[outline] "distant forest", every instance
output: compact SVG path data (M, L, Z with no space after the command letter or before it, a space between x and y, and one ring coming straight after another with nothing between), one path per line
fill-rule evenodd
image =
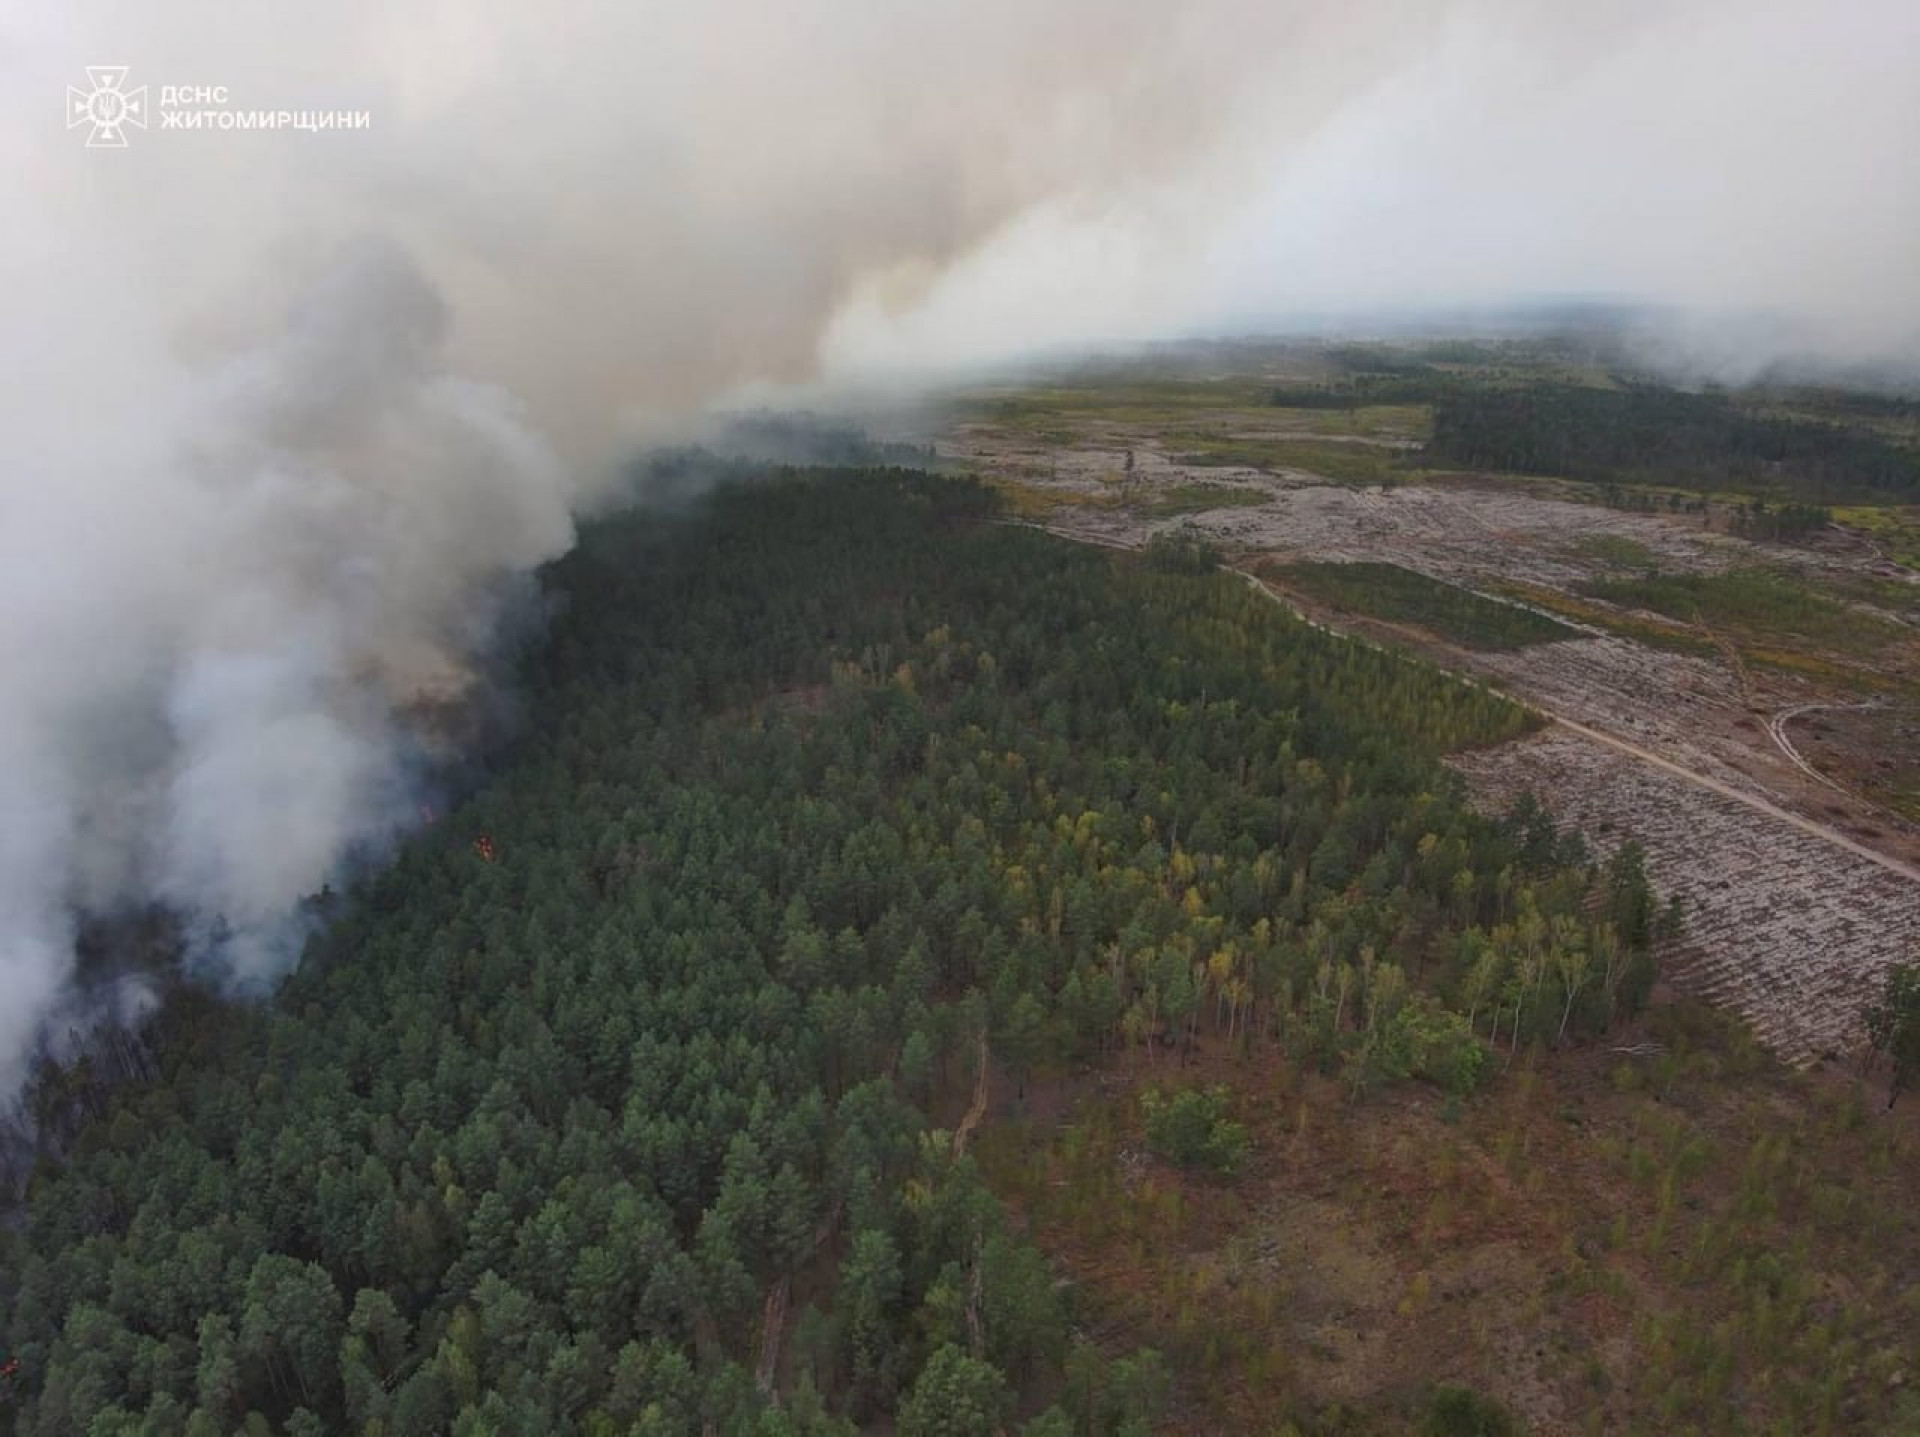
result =
M1654 386L1605 389L1570 385L1532 384L1510 389L1480 387L1447 396L1437 404L1430 453L1469 466L1601 481L1661 483L1699 489L1726 487L1776 489L1800 499L1825 502L1872 495L1911 497L1920 493L1920 450L1902 447L1871 431L1816 421L1755 414L1719 393L1694 393Z
M1425 665L1319 632L1186 549L1117 557L995 522L991 492L971 482L876 469L776 475L675 510L606 516L544 577L558 617L523 673L526 725L494 777L351 895L272 1004L171 1003L147 1030L152 1080L103 1085L81 1067L42 1073L34 1102L78 1128L32 1175L21 1223L0 1233L0 1336L19 1368L0 1388L0 1420L27 1434L844 1434L875 1427L909 1437L1116 1437L1147 1432L1170 1377L1156 1354L1076 1337L1074 1297L982 1184L959 1132L987 1062L1007 1076L1129 1059L1177 1072L1195 1045L1277 1046L1361 1091L1415 1081L1462 1095L1517 1046L1591 1036L1646 998L1659 913L1632 846L1599 865L1530 804L1504 822L1476 815L1440 755L1525 730L1522 709ZM1225 1166L1235 1139L1197 1096L1168 1106L1155 1141Z
M1860 422L1909 420L1920 413L1918 400L1828 389L1693 392L1616 375L1606 387L1552 380L1495 362L1501 356L1469 346L1432 346L1418 354L1348 347L1329 350L1327 356L1347 372L1327 384L1282 386L1271 392L1270 403L1288 408L1335 409L1369 405L1422 404L1434 407L1434 429L1425 452L1437 460L1494 471L1563 477L1613 485L1649 484L1696 490L1734 489L1807 506L1920 498L1920 441L1902 443ZM1442 367L1442 361L1488 366L1467 374ZM1756 529L1757 536L1776 537L1780 520Z

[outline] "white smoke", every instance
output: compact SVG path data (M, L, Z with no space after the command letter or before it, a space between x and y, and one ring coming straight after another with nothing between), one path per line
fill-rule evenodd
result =
M507 578L565 550L572 532L565 472L501 390L445 371L441 304L404 256L379 243L351 246L299 301L275 341L207 368L149 418L146 445L118 467L75 466L77 444L10 491L0 559L9 587L0 626L7 653L26 661L5 682L6 801L0 807L0 1055L17 1066L43 1016L55 1010L72 949L74 910L145 898L165 900L221 938L204 953L230 981L253 987L281 972L293 948L289 916L357 843L382 840L413 818L418 738L407 716L424 701L458 697L486 631L469 616ZM84 413L79 393L45 416L60 441L113 416Z
M336 0L329 4L84 0L0 10L0 271L8 281L0 386L0 1089L68 985L76 910L158 898L232 934L211 956L242 981L266 982L285 961L284 918L354 849L406 824L417 704L467 685L499 584L563 549L615 446L747 384L938 371L1033 349L1258 325L1306 312L1596 293L1769 314L1835 354L1902 353L1919 336L1920 10L1903 0L1607 0L1572 11L1509 0L1287 0L656 3L652 0ZM369 110L365 132L133 131L125 151L87 151L63 124L62 96L95 64L127 64L130 84L222 87L235 108Z

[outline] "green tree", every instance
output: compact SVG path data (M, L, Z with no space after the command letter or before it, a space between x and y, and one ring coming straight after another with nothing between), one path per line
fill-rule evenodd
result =
M1032 992L1023 992L1013 1003L996 1037L996 1047L1016 1082L1018 1098L1024 1099L1026 1084L1034 1066L1043 1057L1046 1046L1046 1015L1038 998Z
M238 1350L242 1357L263 1362L279 1391L297 1393L302 1406L323 1406L335 1386L342 1328L341 1297L324 1269L280 1254L266 1254L256 1261L247 1279L242 1320L238 1332Z
M241 1379L232 1322L222 1314L209 1314L201 1319L198 1328L198 1357L195 1394L197 1406L211 1418L222 1423L229 1422L238 1412L242 1395Z
M892 1399L900 1380L902 1271L895 1243L885 1232L871 1229L857 1233L843 1271L841 1308L844 1314L849 1403L857 1416L878 1410Z
M1228 1117L1229 1097L1225 1087L1217 1086L1206 1089L1186 1089L1170 1095L1149 1088L1141 1098L1148 1144L1156 1153L1181 1166L1197 1168L1223 1176L1231 1175L1243 1160L1249 1144L1245 1127Z
M1443 1385L1434 1390L1420 1427L1421 1437L1517 1437L1521 1430L1517 1423L1498 1403L1468 1388L1452 1385Z
M953 1344L942 1344L930 1357L898 1413L899 1437L992 1437L1004 1419L1010 1396L1005 1377L991 1364L972 1358Z
M1887 1107L1891 1109L1902 1092L1920 1078L1920 966L1899 963L1887 972L1880 995L1868 1012L1866 1022L1869 1039L1869 1059L1885 1053L1891 1064Z

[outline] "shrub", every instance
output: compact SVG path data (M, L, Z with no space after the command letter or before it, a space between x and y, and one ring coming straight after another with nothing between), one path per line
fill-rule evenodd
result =
M1011 1401L1005 1379L999 1370L949 1344L940 1346L929 1360L899 1411L897 1430L901 1437L989 1437L1000 1429Z
M1224 1176L1236 1171L1249 1145L1245 1127L1227 1117L1228 1095L1225 1088L1189 1089L1169 1096L1151 1089L1142 1097L1148 1146L1157 1154L1182 1167L1199 1169Z
M1420 1430L1422 1437L1521 1437L1523 1429L1500 1404L1467 1388L1451 1385L1440 1385L1433 1394Z
M1198 531L1183 526L1180 530L1164 531L1153 536L1145 547L1146 560L1151 567L1165 572L1193 575L1209 573L1218 567L1222 558L1220 550Z
M1431 1081L1452 1097L1467 1094L1478 1084L1488 1053L1464 1016L1423 998L1411 1003L1396 1016L1400 1039L1404 1043L1410 1074Z
M1920 967L1900 963L1886 974L1883 991L1866 1017L1871 1057L1884 1053L1890 1056L1892 1069L1889 1085L1888 1108L1892 1107L1900 1093L1920 1079Z

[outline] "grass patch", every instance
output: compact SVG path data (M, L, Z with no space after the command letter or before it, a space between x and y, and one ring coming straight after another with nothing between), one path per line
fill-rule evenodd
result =
M1424 443L1431 434L1433 413L1431 405L1414 403L1355 404L1349 407L1275 405L1259 417L1263 425L1276 422L1287 429L1297 429L1303 434L1387 439Z
M1301 563L1272 567L1268 572L1279 582L1346 611L1419 626L1463 646L1483 650L1514 649L1578 636L1578 631L1546 615L1486 597L1391 563Z
M1912 567L1920 568L1920 506L1859 506L1837 508L1832 512L1835 520L1868 536L1894 561Z
M1119 494L1086 491L1045 484L1032 484L1009 478L996 478L987 481L1001 495L1006 513L1011 516L1036 522L1044 522L1063 510L1088 508L1109 509L1120 506Z
M1585 1431L1719 1434L1919 1431L1910 1375L1920 1240L1905 1200L1920 1172L1911 1126L1880 1114L1881 1089L1785 1071L1727 1014L1685 1000L1657 1007L1621 1041L1649 1048L1627 1056L1603 1043L1521 1058L1457 1108L1416 1101L1353 1101L1309 1064L1203 1044L1179 1079L1202 1090L1226 1084L1250 1143L1238 1175L1226 1182L1128 1158L1151 1143L1141 1089L1166 1080L1170 1062L1115 1062L1099 1084L1061 1085L1051 1118L987 1124L975 1150L991 1187L1017 1212L1076 1295L1078 1320L1114 1353L1145 1343L1168 1356L1182 1431L1422 1434L1552 1430L1557 1413L1581 1412Z
M1779 570L1751 566L1715 574L1653 574L1594 582L1581 587L1584 594L1610 603L1735 632L1774 648L1782 640L1801 640L1831 651L1856 654L1881 648L1906 634L1899 624L1856 609Z
M1757 646L1741 648L1743 661L1751 665L1791 674L1831 688L1866 695L1878 692L1884 687L1881 675L1814 652Z
M1178 462L1199 466L1244 467L1266 470L1300 470L1340 484L1387 486L1416 477L1416 471L1402 464L1401 452L1367 444L1348 444L1310 438L1219 438L1183 436L1170 441L1177 449Z
M1611 534L1595 534L1581 538L1574 547L1579 555L1615 569L1647 570L1657 568L1658 556L1648 545L1626 536Z
M1894 615L1903 616L1910 622L1920 621L1920 585L1854 572L1843 572L1829 575L1827 580L1837 598L1878 608Z
M1007 514L1040 523L1066 510L1116 510L1134 506L1147 517L1159 519L1230 508L1257 507L1268 503L1272 496L1263 490L1218 483L1193 483L1131 495L1118 482L1100 491L1029 482L1003 477L989 481L1002 497Z
M1025 431L1057 427L1064 422L1104 422L1142 424L1191 422L1197 412L1236 409L1257 412L1264 408L1269 387L1254 379L1209 381L1166 380L1044 385L1014 394L982 398L962 403L962 415Z
M1713 623L1714 631L1726 646L1698 627L1696 619L1660 618L1656 611L1638 612L1546 588L1516 583L1501 583L1496 590L1575 622L1657 649L1712 661L1725 660L1729 648L1737 652L1744 664L1788 673L1838 689L1861 692L1877 691L1883 684L1882 677L1821 654L1757 641L1750 629L1731 636L1725 627ZM1857 622L1872 623L1871 616L1853 614Z
M1495 586L1497 592L1542 609L1548 610L1570 621L1588 626L1653 647L1697 657L1714 657L1720 653L1718 646L1697 631L1681 628L1660 620L1624 612L1583 600L1558 590L1514 582L1504 582Z
M1272 496L1266 490L1204 482L1179 485L1156 493L1144 508L1149 517L1162 518L1222 509L1260 507L1270 502Z

